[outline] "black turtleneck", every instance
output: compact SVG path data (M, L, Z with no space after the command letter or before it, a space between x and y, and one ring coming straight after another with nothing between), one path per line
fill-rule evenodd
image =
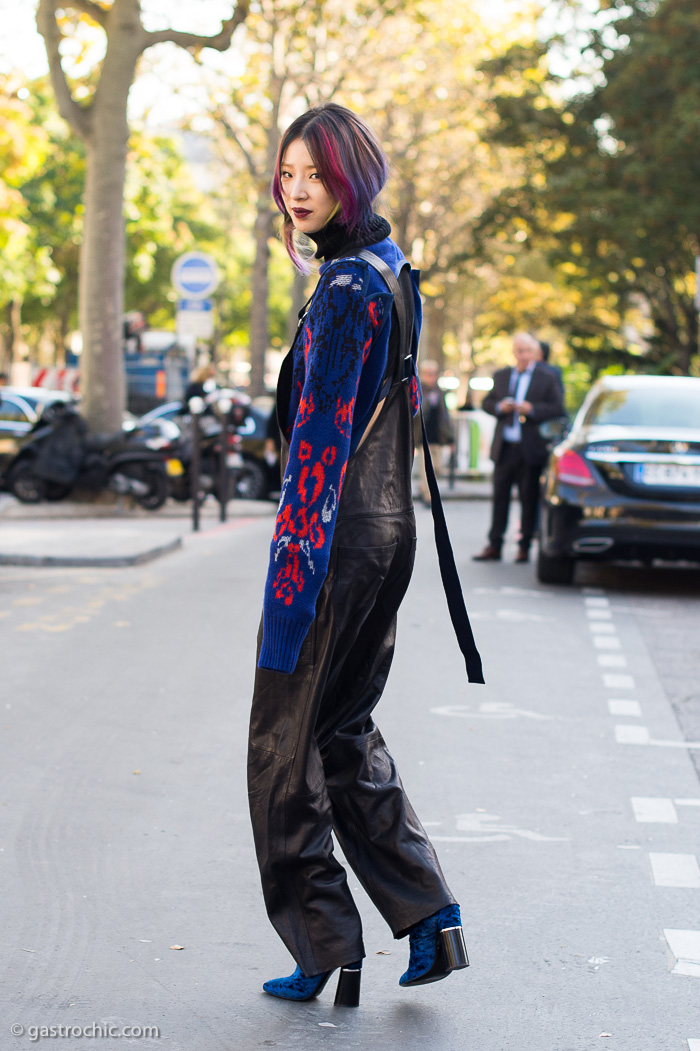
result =
M364 248L377 243L390 236L391 227L387 220L374 213L362 232L349 235L347 228L338 222L332 221L320 230L307 236L318 246L314 258L322 259L326 262L337 257L351 255Z

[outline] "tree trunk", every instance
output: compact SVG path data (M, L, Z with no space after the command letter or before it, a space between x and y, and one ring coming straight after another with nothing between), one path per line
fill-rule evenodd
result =
M307 277L295 268L292 287L292 303L288 319L287 328L287 344L290 348L297 330L300 312L307 300Z
M8 303L7 308L8 334L9 334L8 347L8 354L10 365L21 359L23 355L24 348L21 331L21 317L22 301L18 298L14 298Z
M441 373L445 368L445 360L443 346L443 341L446 327L445 304L443 298L435 299L427 297L424 302L424 318L423 333L421 341L421 359L426 360L433 360L437 362Z
M251 284L250 347L250 395L254 397L265 393L265 364L269 338L268 296L269 288L269 241L273 234L273 216L268 201L267 187L259 190L256 218L254 229L255 253Z
M87 145L87 159L84 230L80 261L79 312L83 343L81 359L81 379L84 396L82 412L92 431L118 431L121 427L125 401L125 377L123 359L123 297L125 254L125 229L123 201L129 131L126 119L128 96L138 57L137 22L114 24L94 105L92 133Z

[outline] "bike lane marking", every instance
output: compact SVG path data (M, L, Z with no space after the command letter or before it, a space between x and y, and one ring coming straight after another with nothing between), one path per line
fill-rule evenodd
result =
M594 649L609 651L595 654L606 690L632 690L636 688L635 678L628 673L608 671L603 669L627 668L625 654L608 652L622 649L609 606L609 600L604 596L584 598ZM695 854L648 851L647 855L653 884L657 887L684 890L700 890L700 867ZM691 977L700 977L700 931L663 928L663 934L675 962L670 974ZM700 800L634 796L630 799L636 823L679 825L677 806L700 806ZM647 727L633 724L619 724L614 727L615 740L619 744L691 749L700 748L700 742L655 740ZM642 707L638 701L613 697L608 699L608 709L611 716L642 717ZM700 1039L687 1038L688 1051L700 1051Z

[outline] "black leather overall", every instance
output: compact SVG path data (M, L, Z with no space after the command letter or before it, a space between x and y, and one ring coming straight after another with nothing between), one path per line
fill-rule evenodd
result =
M350 894L345 871L333 854L332 831L363 887L396 936L453 901L432 846L404 792L396 766L371 715L384 689L393 656L397 613L411 577L415 550L415 526L411 490L413 426L407 383L395 383L369 435L348 463L333 539L328 574L318 600L315 617L292 675L257 668L250 726L248 781L252 824L265 901L270 920L305 975L315 975L364 957L360 915Z

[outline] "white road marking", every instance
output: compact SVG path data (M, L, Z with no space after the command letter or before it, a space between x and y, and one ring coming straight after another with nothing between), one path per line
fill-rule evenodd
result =
M601 649L622 649L622 643L617 637L608 635L595 635L592 640L595 647Z
M636 684L633 676L625 674L615 673L604 673L603 678L604 686L608 689L635 689Z
M584 604L588 607L608 607L610 603L608 598L602 597L586 597L584 600Z
M615 738L617 743L630 744L646 744L650 743L650 734L648 728L642 726L630 725L615 725Z
M700 1038L696 1039L692 1038L688 1038L688 1051L700 1051Z
M691 889L700 889L700 869L695 855L683 854L655 853L648 854L655 886Z
M495 835L475 836L468 837L464 836L430 836L431 842L454 843L489 842L506 841L510 840L510 836L505 834L493 834Z
M664 929L663 933L671 951L677 962L672 971L673 974L688 976L700 977L700 931L669 929Z
M597 662L600 667L613 667L622 668L627 667L627 660L623 655L615 654L597 654Z
M696 806L700 807L700 799L681 798L673 800L677 806L690 806L694 807Z
M555 717L532 712L528 710L516 708L508 702L485 702L479 705L478 711L471 709L467 706L457 705L448 705L430 709L430 713L449 717L506 719L514 719L521 717L549 721Z
M612 634L616 633L616 627L612 622L593 620L589 622L589 629L591 633L602 634Z
M463 836L430 836L434 842L493 842L510 840L514 835L534 842L562 842L569 841L569 837L552 837L528 830L518 829L512 826L499 824L501 820L499 816L476 812L458 815L456 821L458 831L463 832L475 833L475 835Z
M501 587L480 587L472 589L475 594L500 594L539 599L547 598L550 593L531 589L521 588L513 586L503 586Z
M611 610L605 609L591 608L586 610L586 616L591 620L611 620L612 618Z
M679 748L693 750L700 750L700 741L691 741L681 740L673 741L652 739L647 728L630 725L616 725L615 730L615 738L617 743L630 744L639 744L662 747Z
M611 699L607 701L610 714L618 716L622 716L641 717L642 713L639 702L631 700Z
M636 821L642 823L666 823L673 824L678 823L678 817L672 800L668 798L646 797L632 797L631 802Z

